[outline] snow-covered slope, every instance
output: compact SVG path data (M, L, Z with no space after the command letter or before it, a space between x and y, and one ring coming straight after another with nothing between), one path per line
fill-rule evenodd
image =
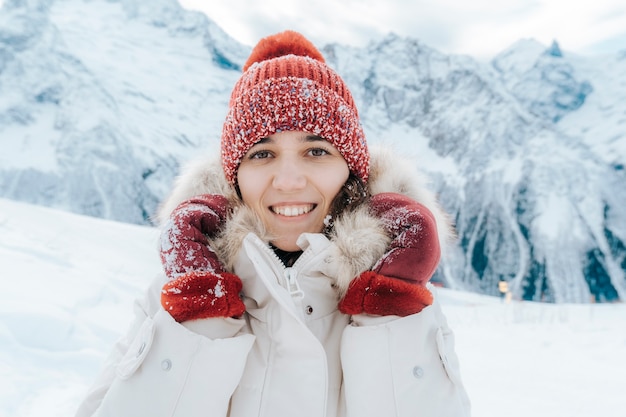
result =
M140 296L161 268L157 254L157 232L155 228L108 221L0 198L0 393L0 417L71 417L100 369L115 340L123 334L131 319L133 299ZM621 370L626 369L626 307L623 303L598 305L547 304L514 301L510 305L492 297L442 289L438 292L445 313L456 334L457 351L461 361L462 376L473 404L473 415L483 417L526 417L583 416L622 417L626 409L622 390L626 381Z
M157 249L158 232L150 227L108 221L37 206L0 199L0 336L0 415L9 417L72 416L86 388L100 368L105 356L130 322L133 299L143 291L147 284L161 269Z
M458 241L436 277L450 286L495 295L499 279L508 281L517 298L562 302L614 301L626 299L626 181L626 52L613 56L589 58L563 52L556 43L547 47L532 40L521 40L486 64L465 56L445 55L415 40L390 35L361 49L332 44L322 48L327 60L345 78L356 96L369 142L393 145L433 178L432 186L456 223ZM15 0L4 2L0 20L0 196L108 219L147 225L181 166L198 152L216 151L228 96L249 51L201 14L183 10L175 0L157 0L147 3L136 0Z

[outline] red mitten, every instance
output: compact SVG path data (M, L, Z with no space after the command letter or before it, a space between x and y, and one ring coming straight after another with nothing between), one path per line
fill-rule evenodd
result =
M392 238L388 251L376 264L372 270L386 276L398 278L421 285L425 285L435 272L441 256L441 250L438 237L436 221L431 211L421 204L401 194L389 193L383 193L372 196L370 204L370 208L373 214L382 220L385 230Z
M242 286L242 282L236 275L225 272L219 275L209 272L202 271L187 273L172 281L165 284L161 292L161 303L164 309L178 322L183 322L189 320L216 317L240 317L245 311L245 306L239 296Z
M216 235L227 218L229 208L227 199L223 196L206 194L195 197L180 204L171 214L161 233L160 246L160 256L166 275L171 281L164 285L161 294L161 303L164 309L169 312L176 321L181 322L188 320L212 317L239 317L244 313L245 307L239 296L242 286L241 280L236 275L225 272L215 252L210 248L208 239Z
M160 244L160 257L166 274L169 279L174 279L185 273L193 271L206 271L221 273L223 269L214 251L210 248L208 238L216 235L227 218L228 212L228 201L224 196L207 194L195 197L180 204L171 214L161 233Z
M346 314L355 314L392 315L405 316L417 313L433 302L432 294L425 286L436 270L440 257L440 249L435 219L432 213L423 205L403 195L392 193L382 193L371 197L370 208L373 214L382 220L384 228L392 239L388 251L374 266L372 271L366 271L351 282L345 295L339 304L339 309Z
M382 316L391 315L406 316L420 312L425 307L432 304L433 300L432 294L426 287L412 283L378 274L372 271L365 271L351 282L346 294L340 301L338 306L339 310L345 314L353 315L363 313Z

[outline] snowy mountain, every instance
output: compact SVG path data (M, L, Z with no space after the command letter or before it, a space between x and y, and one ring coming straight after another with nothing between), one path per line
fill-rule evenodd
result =
M65 209L94 216L144 224L170 186L171 178L178 172L179 161L188 159L197 149L218 138L229 92L237 75L232 66L246 57L245 49L230 41L220 29L201 15L183 11L175 1L162 0L149 2L11 1L5 3L0 19L0 134L4 151L0 158L2 170L0 181L2 196Z
M80 402L104 365L104 360L131 321L134 299L140 297L161 268L156 249L158 232L155 228L105 220L0 198L0 274L2 285L0 293L0 417L73 417ZM622 417L626 409L623 393L624 375L618 370L626 368L626 335L624 331L626 304L552 304L515 301L503 304L498 298L439 288L438 293L444 313L453 329L464 382L472 402L473 415L483 417L503 416L503 409L508 417L526 417L583 416Z
M361 49L334 44L321 48L329 63L344 77L354 93L370 143L388 143L414 159L417 166L432 176L432 186L455 221L459 239L435 277L452 287L496 295L498 280L507 280L516 298L561 302L612 301L626 298L626 177L626 50L617 56L581 57L561 51L557 43L546 47L532 40L521 40L486 64L465 56L445 55L415 40L390 35ZM237 43L203 15L183 10L174 0L157 0L147 3L136 0L8 0L0 14L0 196L123 222L147 224L181 166L197 153L216 148L229 94L250 48Z
M546 49L531 41L520 42L494 59L491 66L486 67L467 57L443 55L417 42L391 36L366 50L352 52L338 46L327 47L325 51L338 69L356 88L366 125L376 136L392 138L417 156L418 164L430 171L446 208L454 217L459 238L459 251L442 271L454 288L462 284L485 293L495 293L499 279L509 280L514 293L523 298L558 302L624 299L626 262L624 250L626 214L621 208L626 200L625 174L622 162L626 160L626 125L619 126L626 116L626 106L614 104L613 111L617 113L611 135L584 136L585 130L607 119L598 114L583 123L574 116L593 92L592 82L576 74L573 63L564 60L556 44ZM626 61L616 58L607 78L614 79L626 69ZM614 88L614 95L626 97L626 89ZM571 122L580 124L576 133L570 126ZM611 145L613 151L610 157L604 153ZM603 78L597 80L602 89Z

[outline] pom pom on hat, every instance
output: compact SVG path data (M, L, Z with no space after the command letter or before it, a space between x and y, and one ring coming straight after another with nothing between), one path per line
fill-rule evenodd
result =
M222 164L226 178L232 184L236 183L237 171L242 158L253 145L264 137L283 131L303 131L322 137L334 145L345 159L351 172L366 183L369 173L369 154L364 134L352 95L339 75L327 65L321 53L312 43L299 33L292 31L286 31L262 39L254 48L244 67L244 72L232 91L228 111L222 132L221 145Z
M311 42L298 32L289 30L260 40L244 65L243 69L244 73L252 64L287 55L307 56L320 62L325 63L325 59L319 51Z

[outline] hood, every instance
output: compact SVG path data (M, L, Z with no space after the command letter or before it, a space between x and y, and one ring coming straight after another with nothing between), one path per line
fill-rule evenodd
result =
M251 231L268 243L272 238L254 211L242 204L233 187L228 184L223 172L219 156L212 155L199 158L186 165L175 182L172 192L160 207L156 219L159 225L163 225L177 205L194 196L201 194L221 194L228 198L233 208L233 212L224 229L211 243L211 247L218 255L226 270L231 270L243 240ZM329 237L334 244L340 267L337 279L337 284L340 294L344 292L351 280L362 272L371 268L384 253L390 241L379 220L370 214L366 204L351 212L344 214L335 220L333 230ZM426 179L410 163L387 149L376 147L370 147L370 176L367 185L372 195L384 192L393 192L406 195L427 207L435 215L443 259L446 247L454 238L454 232L448 217L440 206L433 192L426 187Z

